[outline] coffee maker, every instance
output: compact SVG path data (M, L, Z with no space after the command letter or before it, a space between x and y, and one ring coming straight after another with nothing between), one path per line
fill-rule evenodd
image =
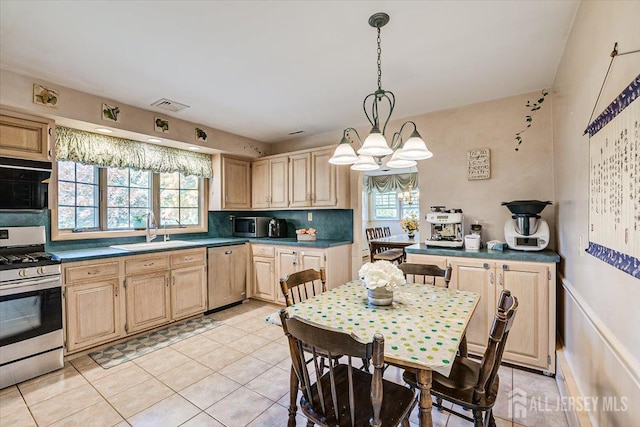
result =
M536 251L543 250L548 245L550 233L548 225L539 215L546 206L553 203L549 201L527 200L520 201L503 202L502 205L507 207L513 215L511 219L506 222L504 227L505 239L508 246L512 249L526 251Z
M431 212L426 215L426 220L430 225L430 237L424 242L427 246L450 247L462 247L464 243L463 236L463 221L464 217L461 209L450 209L448 210L441 206L435 206L431 208Z

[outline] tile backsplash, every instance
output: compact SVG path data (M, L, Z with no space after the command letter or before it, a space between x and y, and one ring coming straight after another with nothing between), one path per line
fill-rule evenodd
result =
M195 233L179 235L183 238L232 237L232 224L230 220L230 215L241 216L265 216L286 219L287 225L288 237L295 237L295 229L313 227L318 231L318 239L324 239L353 241L353 209L328 209L326 210L288 210L255 212L251 211L213 211L208 213L209 233ZM67 241L50 241L50 210L41 211L0 212L0 227L39 226L44 225L46 229L47 240L46 249L50 251L61 250L70 250L117 244L137 243L143 240L141 236L107 239L87 239ZM309 211L314 216L312 221L307 221Z

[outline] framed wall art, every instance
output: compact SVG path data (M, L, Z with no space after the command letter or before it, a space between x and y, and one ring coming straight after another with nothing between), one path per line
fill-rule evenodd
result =
M154 123L154 128L156 132L165 133L169 133L169 121L165 119L156 117Z
M207 136L208 138L207 132L203 129L196 127L195 130L195 135L196 141L205 142L207 141Z
M58 108L59 94L55 90L48 88L42 86L38 84L33 84L33 103L45 106L54 108Z
M490 179L491 174L490 153L490 149L487 148L483 149L475 149L467 151L468 171L467 180L479 180Z
M120 111L119 107L110 105L103 102L102 107L102 120L114 122L120 122Z

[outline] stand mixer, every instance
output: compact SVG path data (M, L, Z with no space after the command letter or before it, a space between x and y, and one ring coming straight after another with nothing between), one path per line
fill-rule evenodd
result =
M501 204L507 207L513 215L511 219L506 222L504 227L505 239L509 248L517 250L528 251L536 251L543 250L548 245L550 233L548 225L539 215L547 205L552 205L551 201L525 200L520 201L504 202Z

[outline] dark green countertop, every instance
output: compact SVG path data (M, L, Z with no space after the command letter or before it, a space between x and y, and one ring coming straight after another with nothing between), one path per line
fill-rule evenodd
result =
M501 251L485 249L486 247L479 250L466 250L462 248L448 248L428 246L422 243L405 247L406 254L421 254L443 256L494 259L499 259L519 261L544 262L559 262L560 258L558 254L551 250L533 251L520 251L508 249Z
M126 256L165 251L172 251L192 248L197 247L213 247L242 244L249 242L259 244L308 247L321 248L326 248L351 244L351 241L333 240L319 239L315 241L309 241L299 242L294 238L249 238L226 237L222 238L188 239L173 238L174 240L187 241L192 244L178 247L160 248L155 248L148 250L141 250L129 251L120 249L116 249L109 246L99 246L88 248L69 250L57 250L51 251L55 258L59 259L63 262L71 262L95 259Z

